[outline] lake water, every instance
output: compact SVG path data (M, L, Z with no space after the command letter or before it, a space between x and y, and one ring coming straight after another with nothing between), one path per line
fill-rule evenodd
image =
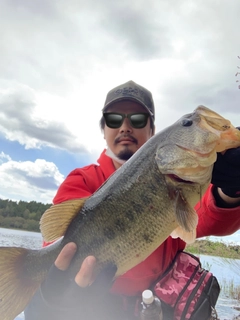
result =
M240 260L232 259L225 259L218 257L209 256L201 255L200 258L203 267L211 271L217 278L219 282L220 286L225 287L226 284L233 283L236 287L240 286ZM0 246L17 246L35 249L40 249L42 244L42 238L40 233L23 231L6 229L0 228ZM229 298L228 294L225 289L221 291L216 307L217 312L220 320L232 320L236 316L240 314L239 307L240 309L240 302L234 299ZM23 320L24 318L23 313L14 320Z

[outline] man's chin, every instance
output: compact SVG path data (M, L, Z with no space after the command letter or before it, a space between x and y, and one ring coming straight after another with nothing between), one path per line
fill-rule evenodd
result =
M123 149L125 150L120 151L117 155L118 158L122 160L126 161L131 158L131 157L134 153L134 151L127 149Z

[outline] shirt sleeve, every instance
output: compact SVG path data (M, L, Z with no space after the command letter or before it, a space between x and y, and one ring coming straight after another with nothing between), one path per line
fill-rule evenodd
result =
M199 202L195 208L199 217L198 227L197 228L197 238L214 235L215 236L226 236L232 234L240 229L240 206L233 208L221 208L216 206L216 202L213 195L212 191L213 189L213 185L210 185L203 197L201 201Z
M63 182L60 186L53 200L53 204L57 204L68 200L88 197L93 194L93 193L97 187L94 182L93 177L93 176L87 174L84 170L80 169L76 169L70 173ZM89 171L89 168L88 170L85 171Z

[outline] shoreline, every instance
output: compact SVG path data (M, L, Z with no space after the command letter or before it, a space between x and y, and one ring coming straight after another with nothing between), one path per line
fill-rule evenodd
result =
M185 251L192 253L192 254L217 256L218 257L234 259L240 259L240 246L236 244L226 244L222 242L218 241L212 241L207 238L203 240L197 239L193 244L189 244L185 246Z

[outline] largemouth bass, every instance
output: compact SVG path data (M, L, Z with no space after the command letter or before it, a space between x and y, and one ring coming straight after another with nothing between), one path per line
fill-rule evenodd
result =
M187 242L194 242L198 219L194 207L206 190L211 180L212 169L217 156L217 152L223 152L228 149L240 146L240 132L230 122L211 110L203 106L199 106L193 113L184 116L175 123L154 136L147 142L123 165L89 198L72 200L50 207L43 215L40 222L40 226L43 237L47 242L62 238L49 247L38 250L30 250L25 248L7 247L0 247L0 310L1 320L12 320L24 309L37 289L45 278L50 267L65 244L72 241L77 244L78 249L69 271L73 278L87 255L95 255L99 271L109 263L114 263L117 267L116 277L122 274L142 261L147 257L170 235L174 237L180 237Z

